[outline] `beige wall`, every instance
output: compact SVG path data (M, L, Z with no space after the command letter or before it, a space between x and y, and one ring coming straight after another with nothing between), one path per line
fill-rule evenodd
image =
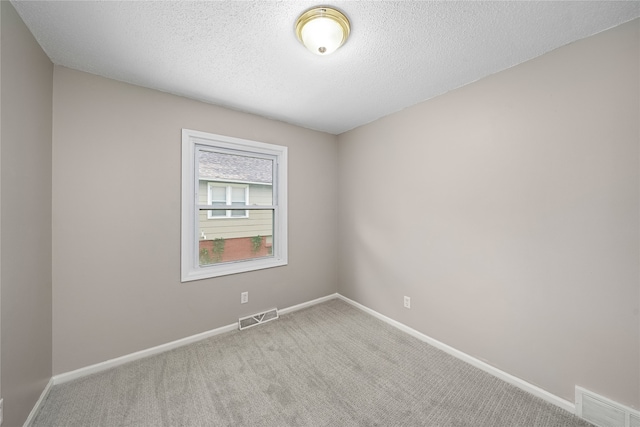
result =
M337 292L337 210L337 137L317 132L56 66L54 70L53 198L53 372L58 374L236 322L239 317L274 307L283 308ZM289 160L289 266L180 284L180 161L182 128L191 129L288 146ZM249 304L240 305L241 291L249 291Z
M0 174L0 217L1 271L0 275L1 311L1 387L4 400L4 426L17 426L23 423L49 380L52 372L51 287L51 183L52 81L53 65L43 52L8 1L1 1L1 121L0 144L1 157Z
M541 57L339 136L339 293L572 402L576 384L635 408L640 408L639 217L640 20L635 21L559 49ZM403 295L411 296L412 309L403 309Z

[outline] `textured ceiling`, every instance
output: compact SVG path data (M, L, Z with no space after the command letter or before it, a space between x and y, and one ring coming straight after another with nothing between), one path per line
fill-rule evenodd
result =
M123 1L12 1L19 14L54 63L79 70L272 118L309 128L338 134L538 56L563 45L599 32L640 16L640 1L583 1L499 2L441 1L334 1L327 3L345 12L352 23L352 33L345 45L332 55L321 57L308 52L298 41L294 32L295 21L302 12L324 2L294 1Z

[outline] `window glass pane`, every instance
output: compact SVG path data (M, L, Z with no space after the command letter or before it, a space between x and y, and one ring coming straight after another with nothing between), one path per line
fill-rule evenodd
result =
M209 211L209 218L216 217L226 217L226 210L213 210ZM222 201L212 201L211 205L216 206L225 206L226 204L224 197ZM212 187L212 189L218 189L221 187ZM224 188L222 188L223 190L223 194L224 192Z
M211 196L211 200L217 202L222 202L222 204L226 204L226 187L221 186L217 186L211 185L210 188Z
M199 265L203 266L220 263L233 262L273 256L273 210L251 210L249 218L233 218L234 213L239 212L244 213L248 211L230 211L233 217L223 220L209 220L207 213L213 210L202 209L199 216Z
M230 210L230 215L233 217L246 217L247 215L247 211L245 210ZM244 206L247 205L243 202L233 202L232 205L235 206Z
M244 187L231 187L231 198L232 204L236 205L236 204L240 203L241 204L245 204L245 200L246 188Z
M200 181L227 183L246 183L246 185L231 185L231 201L246 201L245 188L249 184L249 203L253 205L273 205L272 190L274 167L274 162L270 159L210 151L200 150L198 156L198 172ZM219 198L216 192L216 200L226 200L223 198Z

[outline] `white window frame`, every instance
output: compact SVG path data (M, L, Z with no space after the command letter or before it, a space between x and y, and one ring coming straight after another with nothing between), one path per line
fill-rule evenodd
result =
M287 147L282 146L186 129L182 129L182 170L181 221L181 281L185 282L287 265L288 261L287 210ZM199 265L199 245L198 216L201 209L211 209L209 205L200 206L198 202L199 180L196 154L199 147L209 147L215 149L228 150L242 154L274 158L273 192L272 190L273 206L245 206L246 210L273 210L273 250L271 256L202 266Z
M232 197L231 188L244 188L244 201L245 205L249 205L249 186L245 184L240 184L220 182L207 182L207 196L208 204L212 206L213 202L211 195L211 187L225 187L225 201L226 205L232 205ZM224 216L213 216L211 211L207 211L207 219L241 219L250 217L247 210L245 210L243 215L235 216L231 215L232 210L226 210ZM225 210L222 206L218 210Z

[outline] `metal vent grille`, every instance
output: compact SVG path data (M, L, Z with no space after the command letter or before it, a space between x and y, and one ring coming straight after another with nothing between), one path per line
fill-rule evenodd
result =
M576 411L577 415L599 427L640 427L640 412L580 387L576 387Z
M625 412L596 398L594 398L588 395L583 395L583 406L582 415L584 419L600 427L625 427Z
M242 330L273 320L277 319L279 317L277 308L275 308L270 310L245 317L239 319L239 329Z

